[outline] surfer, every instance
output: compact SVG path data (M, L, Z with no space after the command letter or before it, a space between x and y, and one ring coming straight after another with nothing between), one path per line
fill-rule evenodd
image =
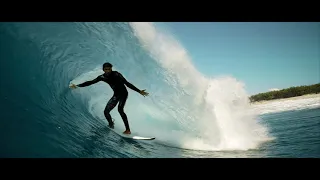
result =
M122 133L127 134L131 134L130 128L128 123L127 116L124 111L124 107L128 96L128 92L125 86L125 85L131 89L139 93L144 96L148 96L148 93L144 90L140 90L129 82L123 77L121 73L112 70L112 66L113 67L111 63L104 63L102 68L105 73L101 75L90 81L87 81L77 85L73 84L70 85L70 88L74 89L78 87L84 87L89 86L98 82L103 81L109 84L112 89L114 93L113 95L108 102L104 110L104 114L109 123L109 128L114 128L114 123L110 114L110 112L116 105L119 101L118 110L118 111L121 116L124 123L126 130Z

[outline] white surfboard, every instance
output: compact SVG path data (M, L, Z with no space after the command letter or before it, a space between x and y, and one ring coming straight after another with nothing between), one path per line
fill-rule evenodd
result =
M145 137L141 136L136 133L132 133L131 131L131 134L123 134L123 132L118 131L120 130L113 129L108 126L106 127L108 128L120 136L124 138L132 139L137 140L153 140L156 138L154 137Z

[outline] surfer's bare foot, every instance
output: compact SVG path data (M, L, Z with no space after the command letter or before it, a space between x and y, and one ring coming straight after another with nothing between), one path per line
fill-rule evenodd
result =
M124 134L131 134L130 130L127 130L122 133Z

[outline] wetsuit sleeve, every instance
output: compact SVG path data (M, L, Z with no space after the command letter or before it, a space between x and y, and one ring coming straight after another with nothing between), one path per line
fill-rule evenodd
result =
M131 89L139 93L140 93L140 90L132 84L125 79L122 75L122 74L118 72L117 74L125 85Z
M76 85L79 87L84 87L89 86L98 82L102 80L101 76L98 76L98 77L90 81L87 81L83 83Z

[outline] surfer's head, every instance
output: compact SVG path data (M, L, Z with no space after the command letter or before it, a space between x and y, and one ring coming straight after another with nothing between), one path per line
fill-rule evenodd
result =
M110 73L112 70L112 64L107 62L108 63L104 63L103 66L103 71L106 73Z

